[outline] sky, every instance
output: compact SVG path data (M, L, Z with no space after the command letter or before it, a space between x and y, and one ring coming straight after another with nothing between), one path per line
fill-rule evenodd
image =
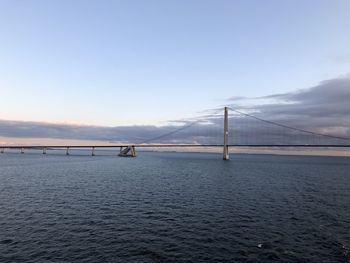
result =
M169 120L188 118L209 109L230 105L251 108L252 98L273 98L280 101L293 99L298 103L309 103L292 94L314 91L313 96L325 98L336 94L341 97L349 92L350 44L350 1L344 0L270 0L262 1L182 0L170 1L140 0L110 1L66 0L40 1L0 0L0 87L1 105L0 118L2 131L10 124L15 128L19 125L59 125L70 129L82 125L105 127L109 132L112 127L143 125L150 127L163 124ZM1 132L0 136L11 136L20 133L17 129ZM340 82L344 84L327 87L335 92L325 93L322 86ZM278 109L269 103L269 107L258 105L254 109ZM334 132L347 134L347 130L343 128ZM316 128L323 130L328 125L321 127L315 124ZM45 136L38 132L33 137ZM75 137L67 134L60 137ZM340 111L346 107L346 100ZM337 107L332 100L332 108ZM339 123L344 119L338 116Z

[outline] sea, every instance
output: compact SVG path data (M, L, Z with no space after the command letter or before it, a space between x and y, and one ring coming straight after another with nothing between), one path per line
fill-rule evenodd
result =
M22 154L13 150L0 155L0 262L221 262L350 262L350 157L325 157L239 154L231 155L230 161L223 161L220 154L206 153L138 152L137 158L121 158L113 152L96 151L97 156L91 156L90 152L74 151L67 157L64 151L50 151L45 155L38 152L26 152Z

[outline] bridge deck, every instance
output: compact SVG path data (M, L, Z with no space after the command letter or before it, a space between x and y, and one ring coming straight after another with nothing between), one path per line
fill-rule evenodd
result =
M198 144L122 144L118 145L0 145L0 148L13 149L41 149L45 148L50 149L75 148L77 149L82 148L116 148L132 146L139 148L168 148L175 147L173 148L180 147L178 148L185 147L223 147L223 144L210 144L206 145ZM332 148L343 148L350 147L350 145L336 145L332 144L328 145L327 144L319 145L287 145L281 144L275 145L271 144L253 145L248 145L232 144L227 147L250 147L254 148L259 147L259 148L264 147L301 147L308 148L323 148L327 147Z

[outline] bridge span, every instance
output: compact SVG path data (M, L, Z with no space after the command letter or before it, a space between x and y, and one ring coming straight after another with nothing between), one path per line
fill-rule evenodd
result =
M136 148L208 148L210 147L215 148L224 147L224 144L210 144L206 145L194 144L140 144L130 145L124 144L122 145L47 145L43 146L35 145L16 145L0 146L0 153L5 153L5 149L12 150L19 150L23 154L27 150L40 150L44 154L46 154L48 150L64 150L66 155L70 155L70 150L87 149L91 149L91 155L94 156L96 155L96 150L101 149L119 149L118 155L122 157L137 157ZM224 151L223 160L229 160L229 153L228 149L233 147L248 148L290 148L350 148L350 145L284 145L286 144L280 145L276 144L276 145L269 144L263 145L249 145L243 144L241 145L238 144L234 145L227 145L226 147L227 151Z
M223 147L223 160L229 160L229 148L236 147L265 148L332 148L350 148L350 138L347 138L313 132L262 119L227 107L224 108L223 125L223 130L220 131L222 143L212 144L214 143L151 143L151 141L165 137L186 129L193 126L193 124L199 122L196 121L178 129L140 143L115 143L108 145L73 145L75 144L67 145L0 145L0 153L4 153L8 149L18 149L23 154L27 150L40 150L44 154L46 154L48 150L65 150L66 155L69 155L71 149L90 149L92 156L96 155L96 149L119 149L118 155L122 157L136 157L136 148L194 148ZM283 143L273 141L273 143L261 143L257 144L251 143L230 143L229 138L229 118L228 114L229 110L247 117L249 117L260 122L288 130L292 131L294 136L296 132L302 133L305 138L305 134L315 137L320 137L330 139L331 142L317 144L305 142L290 143L288 139ZM251 140L251 132L247 131L243 131L249 134L248 138ZM335 140L341 140L341 143L331 143ZM239 119L234 119L234 123L237 125ZM271 132L276 137L277 132ZM232 131L232 135L238 132ZM259 125L254 127L258 129ZM258 136L263 136L262 134L258 134ZM231 126L230 130L234 130ZM285 136L287 134L281 134Z

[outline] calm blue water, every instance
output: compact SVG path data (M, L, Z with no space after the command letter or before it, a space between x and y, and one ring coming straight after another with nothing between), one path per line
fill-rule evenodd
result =
M235 155L230 162L221 161L221 155L210 154L160 153L139 153L138 158L123 158L109 155L92 157L80 152L70 156L50 153L46 155L34 154L5 153L0 155L0 262L274 262L350 262L350 158L330 157L298 157L259 155Z

